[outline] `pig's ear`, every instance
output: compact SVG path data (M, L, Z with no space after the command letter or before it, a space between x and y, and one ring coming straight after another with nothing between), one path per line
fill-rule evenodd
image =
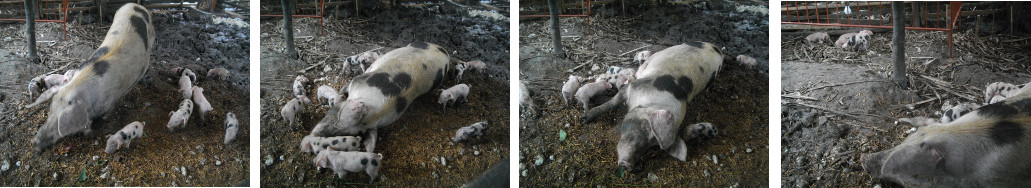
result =
M678 139L676 132L673 125L673 119L672 115L669 111L665 110L658 110L651 113L649 117L649 125L652 132L652 136L657 139L661 149L665 150L670 148Z
M686 161L687 149L687 147L685 143L682 139L677 138L674 142L674 145L665 149L670 155L682 161Z
M366 109L367 109L365 103L360 101L355 101L354 105L352 109L353 110L356 112L365 113Z

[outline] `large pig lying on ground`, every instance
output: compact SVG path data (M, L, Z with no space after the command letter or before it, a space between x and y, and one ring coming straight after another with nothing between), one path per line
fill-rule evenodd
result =
M94 118L98 118L110 111L121 99L143 76L149 66L150 54L154 40L154 29L150 20L150 13L142 6L130 3L123 6L117 11L110 28L104 40L96 51L85 61L81 65L78 72L71 79L64 88L53 97L47 119L31 142L35 145L36 151L41 151L64 137L85 130L89 130Z
M918 129L898 145L885 151L861 155L860 161L864 170L873 177L890 181L909 187L1031 187L1031 160L1027 160L1031 153L1031 92L1025 91L1018 95L1007 99L1002 102L984 106L949 123L942 124L930 123L917 123Z
M438 45L420 42L416 42L405 47L396 49L385 54L374 62L365 73L352 79L347 87L348 96L346 100L339 102L328 110L326 116L316 125L311 134L317 136L324 137L346 135L363 135L363 142L367 151L373 151L376 140L377 129L384 127L394 122L401 116L416 97L427 93L434 88L439 88L448 69L449 57L446 50Z
M631 171L640 170L635 168L640 156L650 147L657 145L674 157L682 161L686 160L687 154L687 147L683 139L696 137L695 132L712 132L692 128L686 136L679 135L687 106L689 101L704 89L713 80L720 69L724 59L721 50L712 44L703 42L693 42L667 48L652 55L647 62L650 66L638 73L641 77L621 89L618 94L605 103L588 111L580 117L585 124L621 105L626 105L627 113L622 121L620 140L617 145L618 159L619 166Z

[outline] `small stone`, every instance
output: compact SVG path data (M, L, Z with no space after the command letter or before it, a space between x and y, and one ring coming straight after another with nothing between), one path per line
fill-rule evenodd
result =
M122 183L120 182L115 182L114 187L122 187Z
M186 176L187 174L187 169L185 167L181 167L181 170L180 171L183 176Z
M521 176L525 177L528 176L528 170L524 170L521 172Z
M206 164L207 159L206 158L202 158L199 160L199 164L202 166Z
M160 172L161 177L166 177L167 174L164 172Z
M17 167L21 167L21 161L17 161L15 165Z
M273 160L272 156L268 155L266 161L265 160L265 165L268 166L273 164Z
M719 164L718 161L718 157L716 155L712 155L712 161L715 162L713 163L718 165Z
M752 153L752 149L748 148L746 149L746 153Z
M196 152L194 151L190 151L191 156L192 155L196 155Z
M657 181L658 180L658 176L656 174L652 173L648 173L648 177L649 181L653 183Z
M459 153L459 155L464 155L465 149L464 148L460 148Z
M597 71L601 69L597 64L593 64L591 70L593 71Z
M178 185L174 180L171 184L171 187L178 187Z
M432 177L435 179L439 177L439 176L435 171L431 173Z
M427 167L426 163L421 163L421 166L425 168L426 167Z
M480 153L477 149L477 151L474 151L474 155L476 156L480 155Z
M536 159L534 163L537 166L539 166L543 164L544 160L543 156L542 155L538 155L537 154Z
M0 166L0 172L4 172L10 169L10 165L8 160L4 160L2 166Z
M105 172L99 177L102 179L106 179L106 178L109 173L110 172Z
M221 166L222 164L223 163L219 160L220 161L216 161L215 165L216 163L216 166Z
M707 170L703 170L703 175L707 177L711 176L710 175L710 174Z
M284 156L282 154L280 157L279 155L279 160L282 161L284 160Z
M880 188L883 187L879 184L875 184L873 188Z
M59 176L58 177L58 173L56 172L54 172L52 176L53 176L54 181L57 181Z
M550 161L554 161L555 160L554 155L550 155L549 158Z
M93 160L95 161L99 159L99 156L96 156L96 155L92 157L92 161Z
M446 166L447 165L446 160L444 157L440 157L439 161L440 161L443 166Z
M570 126L569 122L568 124L567 122L564 126L565 128L569 128Z

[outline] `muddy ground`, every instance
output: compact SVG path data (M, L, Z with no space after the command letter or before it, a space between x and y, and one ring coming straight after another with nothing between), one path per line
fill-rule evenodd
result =
M709 4L701 2L679 5L642 5L628 6L625 17L618 6L598 8L599 14L591 18L591 35L587 33L586 20L579 18L561 18L563 45L568 58L563 59L552 56L550 23L543 19L521 20L520 42L521 80L527 83L535 106L533 113L521 110L520 137L520 185L532 187L572 186L577 187L599 186L754 187L766 186L768 174L768 82L768 16L764 13L750 11L740 12L738 8L767 9L768 5L744 2ZM760 62L760 66L752 68L735 63L726 63L712 85L691 101L684 123L711 122L719 129L719 135L713 139L691 143L687 161L683 162L671 157L657 147L653 147L641 157L651 159L644 162L641 172L619 174L616 162L616 145L620 134L615 128L626 112L626 108L617 108L593 123L583 124L576 118L585 111L576 105L567 106L563 104L560 92L563 83L569 75L591 76L603 73L608 66L622 66L636 69L637 65L629 63L639 47L653 51L692 41L707 41L726 48L724 52L732 57L741 54L752 56ZM616 93L612 91L595 101L605 101ZM564 142L559 141L560 130L568 134Z
M27 96L27 82L34 77L52 71L61 73L70 68L77 68L101 43L110 24L68 24L68 40L62 40L61 25L52 23L37 24L39 52L44 61L41 65L28 62L25 47L24 24L0 24L0 69L5 73L0 76L0 112L6 115L0 116L0 159L5 170L0 173L0 186L232 186L247 183L249 174L248 121L248 79L249 69L247 20L238 20L217 24L213 23L212 16L198 13L175 13L153 14L152 21L157 33L149 68L145 76L99 124L101 128L89 135L79 134L67 137L40 153L36 153L30 141L44 122L49 112L49 102L33 108L22 107L36 100ZM180 95L176 92L177 82L172 71L173 67L187 67L201 74L195 84L205 88L205 95L215 108L204 122L196 115L191 118L186 128L170 133L165 126L169 118L168 112L178 108ZM106 141L105 135L112 134L133 121L146 121L145 137L133 142L132 147L109 155L103 151ZM232 111L242 124L236 141L227 145L223 143L225 115ZM214 80L202 73L213 67L224 67L232 72L229 81Z
M339 178L329 169L317 170L311 161L315 155L301 152L298 144L324 116L329 107L316 102L305 107L292 128L280 116L280 108L293 98L291 86L296 75L303 75L314 81L306 85L307 92L314 94L318 86L327 85L341 89L354 75L341 70L342 58L375 49L382 53L405 46L410 42L422 41L437 44L452 52L452 57L465 61L480 60L487 63L488 70L483 73L466 72L461 81L472 86L467 103L445 110L436 102L437 94L431 93L418 97L399 120L379 131L376 152L384 155L383 165L379 171L382 178L370 185L401 186L421 185L426 186L456 187L472 180L496 163L508 161L509 127L508 18L503 16L498 19L470 15L463 11L440 13L433 6L422 8L383 8L372 10L375 14L353 18L325 19L324 35L317 19L303 18L294 20L296 42L300 56L299 60L288 58L284 51L282 19L273 18L261 20L261 115L261 186L315 187L357 185L369 185L369 176L364 173L349 173L343 178ZM483 137L470 142L454 143L450 141L457 129L485 120L490 123ZM443 84L449 87L458 84L451 73Z
M924 116L938 118L947 106L962 103L984 103L983 90L988 83L1003 82L1019 84L1031 81L1031 69L1026 49L1031 43L1024 41L1010 41L1019 37L1002 34L979 34L971 30L957 32L954 36L954 58L949 58L947 32L906 31L906 71L911 87L905 90L890 81L892 53L888 39L893 38L889 30L876 30L869 51L847 52L829 45L805 45L803 36L817 31L783 32L782 94L793 97L783 97L781 136L782 134L782 185L786 187L899 187L893 183L874 179L864 172L859 161L860 155L889 149L901 143L912 126L894 123L897 118Z

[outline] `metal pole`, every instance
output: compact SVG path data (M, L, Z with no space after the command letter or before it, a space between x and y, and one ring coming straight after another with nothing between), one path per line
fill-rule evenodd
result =
M561 36L560 32L561 32L559 24L559 16L560 8L558 0L548 0L549 5L549 9L551 21L551 27L553 35L553 41L554 51L556 55L560 58L565 58L565 55L561 45Z
M892 78L897 84L903 88L909 88L908 81L905 74L906 67L905 60L905 25L904 2L899 1L897 2L892 2L892 14L894 18L893 27L893 39L894 53L893 51L894 60L893 64L894 68Z
M282 4L284 19L284 28L285 34L286 52L288 56L294 59L298 59L299 57L298 53L295 48L294 43L294 39L292 23L292 12L293 8L291 5L293 4L292 0L281 0Z
M26 33L27 39L26 43L28 47L29 51L28 55L30 60L34 63L40 63L41 60L37 54L35 30L35 16L36 18L34 6L35 2L31 0L27 0L24 2L24 6L26 14Z

